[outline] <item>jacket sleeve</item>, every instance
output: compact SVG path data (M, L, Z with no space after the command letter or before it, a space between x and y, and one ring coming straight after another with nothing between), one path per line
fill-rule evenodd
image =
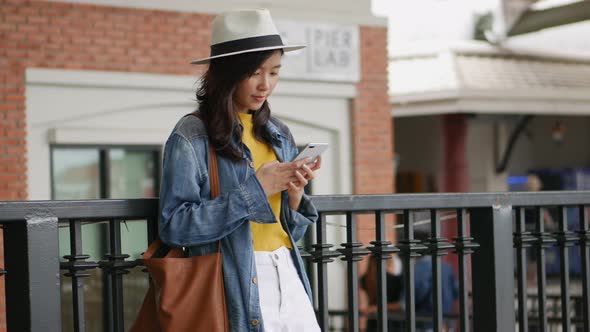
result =
M312 224L318 220L318 214L317 210L313 204L308 196L304 194L298 209L296 210L289 208L290 218L288 218L287 223L288 226L294 241L298 241L303 237L306 231L307 226Z
M198 158L196 148L184 137L175 133L168 140L165 147L160 195L160 215L159 234L162 241L170 246L196 246L216 241L228 235L249 219L262 223L276 222L274 215L262 187L254 174L248 177L234 189L223 192L214 200L201 196L203 186L209 179L206 171L207 165L204 157ZM202 150L198 155L207 156Z
M290 218L287 218L287 224L294 240L297 241L303 237L306 231L308 225L315 223L318 219L319 215L317 210L309 197L305 194L303 194L300 204L297 210L292 209L286 204L290 214ZM289 145L289 150L287 154L287 161L292 160L298 153L294 139L290 131L288 131Z

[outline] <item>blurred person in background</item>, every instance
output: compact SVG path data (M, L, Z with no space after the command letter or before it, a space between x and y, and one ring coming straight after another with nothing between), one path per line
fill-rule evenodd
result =
M433 297L432 258L433 257L424 253L422 257L417 258L414 266L415 274L415 300L416 316L431 317L434 309ZM459 284L452 267L447 263L441 260L441 269L442 311L443 315L450 315L455 314L456 303L459 296ZM422 228L416 228L414 231L414 238L421 241L422 243L426 243L430 235L428 231ZM417 331L427 332L428 331L433 331L433 324L431 320L425 322L417 319L416 326ZM446 319L444 325L445 331L453 331L453 322Z
M388 316L388 331L395 331L404 327L402 320L401 311L401 299L402 287L401 262L398 256L394 254L390 259L386 260L386 297ZM377 318L376 320L377 308L377 296L378 292L377 283L377 263L378 257L371 255L368 259L368 263L366 271L360 279L361 294L361 316L363 320L363 326L367 325L365 331L369 332L378 331Z

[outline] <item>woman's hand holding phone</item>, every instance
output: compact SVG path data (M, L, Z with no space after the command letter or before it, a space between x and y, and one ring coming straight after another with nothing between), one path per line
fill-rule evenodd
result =
M303 159L304 163L301 167L295 171L297 181L293 181L289 183L288 193L289 195L289 205L292 210L297 210L301 202L302 197L304 192L304 188L309 182L311 180L315 178L315 172L321 168L321 156L318 155L315 161L312 162L311 158Z
M256 172L256 175L267 196L269 196L288 189L290 182L296 180L294 164L290 163L281 163L277 161L262 164Z
M264 190L267 197L287 189L289 196L289 206L293 209L298 209L304 192L304 188L315 176L315 172L321 168L321 158L320 154L328 148L328 143L309 143L293 161L281 163L277 161L264 164L257 170L256 175Z
M291 182L297 182L301 181L301 175L304 174L303 178L307 177L308 172L304 167L311 169L304 164L311 162L310 158L307 158L295 161L283 163L276 161L266 163L260 166L256 173L256 175L267 196L270 196L284 190L289 190ZM306 170L303 172L300 170Z
M304 188L315 176L315 172L321 168L321 155L328 147L328 143L310 143L295 157L294 161L306 160L302 166L302 167L296 170L296 176L297 180L289 183L288 193L289 195L289 205L291 209L297 210L300 204L304 192Z

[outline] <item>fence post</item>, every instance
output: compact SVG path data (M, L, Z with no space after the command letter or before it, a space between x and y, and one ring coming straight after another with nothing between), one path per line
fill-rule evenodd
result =
M473 316L474 331L493 331L497 332L514 331L515 325L514 295L515 290L514 277L514 261L512 223L512 207L508 205L494 205L493 207L470 209L470 219L471 235L480 246L472 256Z
M43 212L32 212L25 221L4 223L4 238L6 281L6 305L7 327L9 331L53 331L57 332L61 330L59 263L58 230L58 219Z

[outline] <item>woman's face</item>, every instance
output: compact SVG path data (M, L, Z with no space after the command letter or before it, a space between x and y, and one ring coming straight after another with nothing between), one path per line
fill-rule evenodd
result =
M253 75L239 83L239 84L234 95L234 104L238 112L246 113L250 110L256 110L260 109L264 102L271 94L279 79L279 72L281 64L281 53L279 49L259 67Z

